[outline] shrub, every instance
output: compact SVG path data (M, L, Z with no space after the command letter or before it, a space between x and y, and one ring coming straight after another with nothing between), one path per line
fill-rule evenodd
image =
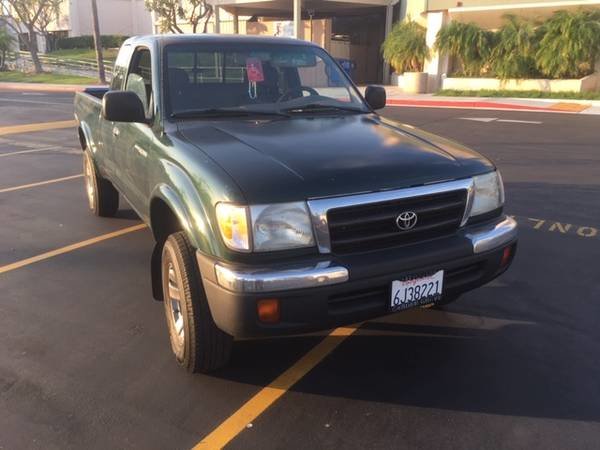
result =
M8 52L12 49L14 43L14 39L8 32L5 28L0 28L0 71L5 69L4 68Z
M536 59L537 65L543 74L551 78L579 78L594 72L594 63L600 55L600 11L592 11L580 10L575 12L557 11L552 17L542 24L541 31L542 36L539 48L536 53Z
M429 56L429 51L426 42L426 28L414 21L408 19L394 25L394 26L382 45L383 59L392 66L397 73L402 73L408 71L419 72L423 71L424 62Z
M458 58L462 65L464 71L467 76L480 76L483 68L488 64L491 52L494 45L494 33L483 29L473 23L452 22L440 29L436 38L435 47L440 53L449 55Z
M539 35L536 31L534 24L525 20L520 19L513 15L508 15L504 17L507 22L497 31L496 35L495 44L491 52L490 59L491 68L498 77L503 79L514 78L527 78L539 75L536 66L535 55L539 45Z
M94 43L93 36L82 36L57 39L56 46L56 50L79 49L94 49ZM101 35L101 43L103 48L111 48L120 47L125 40L128 39L128 36L112 35Z

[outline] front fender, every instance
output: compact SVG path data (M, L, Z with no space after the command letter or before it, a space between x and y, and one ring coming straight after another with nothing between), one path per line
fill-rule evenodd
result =
M217 234L218 230L213 229L210 217L211 205L206 205L200 196L193 182L183 170L171 163L163 161L163 167L169 183L163 182L156 186L151 195L151 202L157 198L161 199L171 210L177 218L183 230L187 235L192 245L198 250L216 257L222 256Z

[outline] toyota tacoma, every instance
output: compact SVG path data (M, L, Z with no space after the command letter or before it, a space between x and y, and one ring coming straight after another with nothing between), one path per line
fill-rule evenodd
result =
M189 371L210 371L227 364L234 340L307 332L358 322L418 306L447 304L465 292L489 282L508 268L516 251L517 229L515 221L503 213L504 194L502 179L494 164L480 154L451 141L376 114L387 102L384 88L370 85L363 95L328 52L311 43L285 38L198 35L130 37L119 51L110 88L91 88L75 96L75 111L84 160L85 183L90 211L101 217L113 216L118 210L120 193L152 231L156 243L150 263L153 296L163 303L172 348L178 362Z

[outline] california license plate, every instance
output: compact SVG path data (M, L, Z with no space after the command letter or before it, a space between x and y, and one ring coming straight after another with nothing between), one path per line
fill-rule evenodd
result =
M391 299L391 310L401 310L432 303L440 299L442 294L443 280L443 270L440 270L431 275L423 276L402 280L395 280L392 282Z

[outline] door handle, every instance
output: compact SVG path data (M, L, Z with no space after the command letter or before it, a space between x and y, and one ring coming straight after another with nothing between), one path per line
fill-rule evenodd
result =
M120 131L118 127L114 126L116 127L113 127L112 132L113 136L118 137L120 135Z

